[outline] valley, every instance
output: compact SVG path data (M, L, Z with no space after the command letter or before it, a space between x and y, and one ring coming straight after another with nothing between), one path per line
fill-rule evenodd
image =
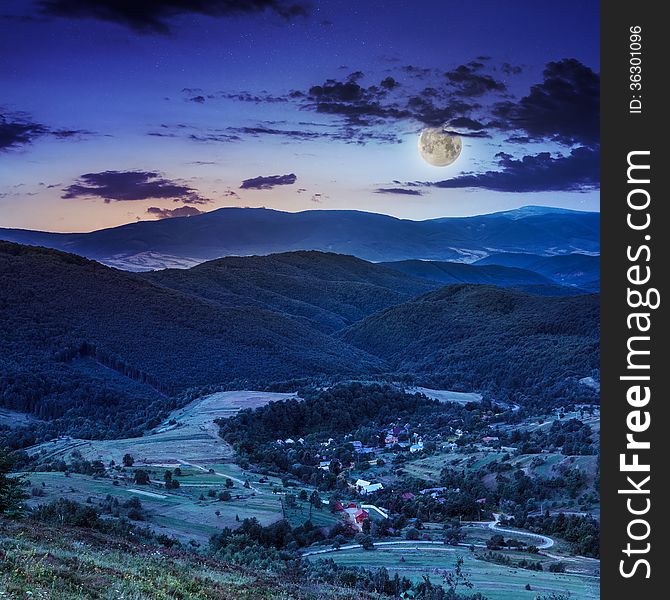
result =
M164 421L141 437L112 440L83 440L64 437L25 449L35 462L34 470L25 473L33 492L29 505L37 508L63 498L85 505L111 507L110 519L125 506L141 507L134 523L194 549L207 547L211 537L226 528L234 528L248 518L265 527L285 519L294 527L300 527L307 520L323 531L348 522L332 505L340 498L356 499L353 480L363 476L385 482L385 489L414 489L411 481L421 481L424 486L438 486L441 470L463 465L472 473L499 459L504 450L513 454L510 466L545 477L564 463L592 470L591 457L563 457L559 454L543 454L542 466L531 464L533 456L518 454L512 449L478 448L462 445L459 450L434 448L422 450L416 458L405 455L400 472L378 466L390 459L394 464L405 454L399 446L374 451L376 459L345 469L347 485L328 492L290 476L255 466L240 466L232 447L219 437L217 423L275 402L295 401L296 394L252 391L230 391L205 395L170 413ZM423 521L418 538L411 537L412 519L394 536L374 534L371 549L352 539L349 543L326 538L315 542L300 553L312 562L328 558L343 566L356 566L363 560L367 568L385 568L412 581L421 581L424 574L437 584L460 556L473 584L491 600L533 597L532 593L570 592L577 600L597 599L598 561L573 555L565 541L499 525L498 514L493 521L463 521L458 524L458 537L448 543L443 539L446 526L439 522ZM472 406L482 401L479 395L413 387L409 392L420 392L457 407ZM495 548L490 542L496 532L537 550ZM380 531L386 508L378 513L368 508L373 527ZM94 474L71 471L76 464L102 465ZM516 561L543 565L541 571L516 567ZM174 490L166 486L165 472L180 483ZM322 507L300 498L303 490L307 499L317 493ZM146 482L138 484L136 473L139 469L149 474ZM569 512L573 505L553 502L552 507ZM550 571L550 565L564 565L559 573ZM532 431L533 422L520 424ZM42 471L40 465L59 469ZM68 468L57 467L60 460Z
M580 273L585 254L575 258L572 272L544 266L553 257L524 258L524 266L417 261L374 263L352 256L310 250L249 257L227 256L192 266L133 273L55 250L4 242L0 244L0 301L4 313L0 378L0 436L16 453L15 475L26 480L28 518L45 526L71 526L88 535L102 535L190 553L227 565L247 565L284 578L293 561L301 560L309 581L364 586L383 573L408 591L444 585L458 568L488 600L507 600L568 591L575 600L596 599L599 567L598 374L599 297L581 286L595 271ZM504 255L491 254L490 261L515 262Z

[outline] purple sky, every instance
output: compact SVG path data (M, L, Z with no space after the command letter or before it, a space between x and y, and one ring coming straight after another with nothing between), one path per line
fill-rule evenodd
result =
M140 4L112 0L8 0L0 10L0 226L63 231L85 231L134 221L195 214L224 206L265 206L283 210L350 208L416 219L482 213L534 204L598 211L599 2L551 2L333 1L305 4L299 0L149 0ZM426 126L440 126L463 135L463 154L451 167L432 167L419 158L417 134Z

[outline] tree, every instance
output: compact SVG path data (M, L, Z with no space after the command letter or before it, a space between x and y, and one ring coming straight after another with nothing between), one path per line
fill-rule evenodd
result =
M456 594L459 587L473 588L473 585L468 575L463 570L464 559L459 556L456 561L455 567L453 571L447 573L444 577L444 582L447 586L448 590L454 594Z
M420 534L418 529L414 527L412 527L407 530L406 535L406 539L409 540L417 540L420 538Z
M364 550L374 550L374 545L372 537L370 535L362 533L358 533L354 538L355 542L359 544Z
M462 542L465 537L465 535L461 529L460 525L456 524L452 526L445 526L445 538L444 540L445 544L453 545L457 545Z
M221 501L230 501L232 497L231 492L227 490L223 490L225 491L220 492L218 498Z
M308 495L306 490L302 489L299 494L299 496L298 496L301 501L305 501L308 499Z
M131 454L127 453L123 456L122 461L124 466L127 467L132 467L134 463L134 458Z
M23 512L24 508L23 502L28 496L25 489L28 483L23 476L8 476L14 464L14 460L6 449L0 447L0 513L11 517L18 516Z
M140 485L145 485L149 484L150 480L148 472L144 470L140 469L136 469L134 473L134 483Z
M232 488L234 487L234 483L231 478L226 478L225 481L225 487L228 488Z
M487 549L498 549L506 545L504 538L501 534L494 534L486 543Z
M315 508L320 510L321 509L323 504L321 499L317 491L315 490L311 493L310 500L310 504Z

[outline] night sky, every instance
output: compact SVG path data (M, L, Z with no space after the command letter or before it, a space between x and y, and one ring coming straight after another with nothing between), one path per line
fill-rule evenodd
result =
M263 206L280 210L359 209L415 219L484 213L534 204L589 210L599 209L599 3L594 1L392 1L205 0L7 0L0 7L0 226L61 231L86 231L141 220L194 214L226 206ZM463 155L450 167L431 167L417 151L417 136L424 126L442 126L463 136Z

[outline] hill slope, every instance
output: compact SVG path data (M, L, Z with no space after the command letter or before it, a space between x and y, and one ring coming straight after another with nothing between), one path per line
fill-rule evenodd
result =
M462 218L445 218L421 221L402 220L385 215L355 211L321 210L288 213L269 209L225 208L192 217L140 222L84 234L58 234L0 228L0 239L33 245L41 245L74 253L129 270L146 270L171 266L188 266L211 259L234 255L267 254L299 250L316 250L353 255L370 261L391 261L411 259L450 260L469 262L496 252L529 252L537 254L560 254L572 252L599 252L599 213L548 210L537 207L533 210L521 210Z
M54 526L28 521L10 521L0 517L0 588L11 598L47 598L51 600L97 600L101 598L137 598L163 600L178 598L198 600L275 600L281 598L300 600L318 600L328 598L336 600L382 600L380 595L336 585L318 584L279 576L263 569L238 567L200 554L134 542L81 527Z
M0 242L0 393L0 403L6 407L33 413L42 418L69 417L95 418L97 427L109 428L108 436L118 435L119 423L139 425L157 417L158 409L149 405L168 395L196 386L242 380L269 381L320 374L369 373L382 367L381 362L288 316L253 306L227 307L153 283L138 275L119 271L83 258L46 249ZM121 394L119 379L144 390L126 389Z
M535 254L517 253L502 253L489 256L479 260L474 264L485 266L497 265L520 268L533 271L546 277L559 284L574 286L593 291L599 290L600 270L600 257L578 253L556 256L543 257Z
M222 306L256 306L304 318L311 325L327 331L343 328L362 318L389 306L401 303L435 288L437 284L409 276L400 272L353 257L312 251L306 251L251 257L230 257L207 262L187 270L174 269L144 273L145 278L161 285L210 300Z
M532 296L516 291L486 286L452 285L375 314L353 325L341 334L342 339L386 360L399 372L422 373L437 384L468 389L506 390L529 396L530 402L557 395L567 378L587 376L598 367L599 327L599 296L551 297Z

